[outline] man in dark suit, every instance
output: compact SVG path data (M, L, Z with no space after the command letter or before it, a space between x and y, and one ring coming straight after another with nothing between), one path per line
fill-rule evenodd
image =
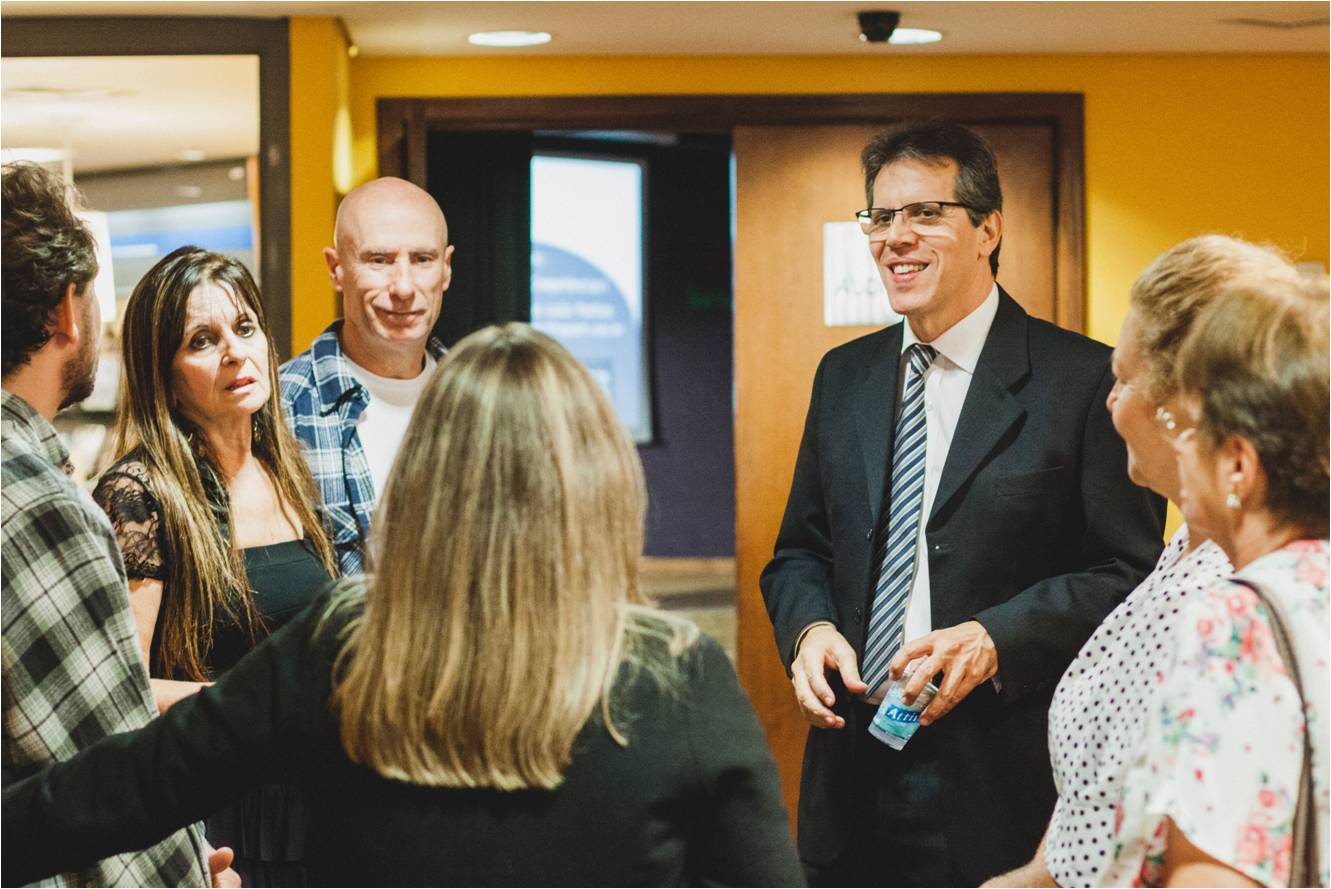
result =
M863 151L869 209L859 214L893 308L906 321L831 350L819 365L784 520L760 584L800 708L810 723L799 804L798 846L812 885L972 885L1030 859L1055 801L1046 743L1046 718L1053 687L1093 629L1151 569L1162 547L1163 502L1127 479L1125 452L1103 405L1113 383L1108 347L1031 317L994 282L1002 226L1000 185L992 150L981 137L955 124L929 123L880 134ZM910 662L917 664L907 687L909 697L938 673L939 692L920 718L921 728L901 752L887 747L866 732L884 688Z

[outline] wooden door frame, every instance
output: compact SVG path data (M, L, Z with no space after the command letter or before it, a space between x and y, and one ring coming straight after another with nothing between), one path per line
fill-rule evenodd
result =
M1086 312L1083 99L1081 93L863 93L819 95L656 95L481 98L381 98L377 100L377 139L380 175L399 176L425 187L427 133L434 131L624 129L693 132L729 131L740 125L784 125L888 124L908 119L941 118L976 125L1044 124L1053 129L1055 166L1055 321L1068 329L1085 333Z
M5 16L1 51L4 57L204 55L256 55L259 63L259 151L260 282L269 331L281 359L289 358L291 346L291 248L290 133L290 70L287 19L183 16Z

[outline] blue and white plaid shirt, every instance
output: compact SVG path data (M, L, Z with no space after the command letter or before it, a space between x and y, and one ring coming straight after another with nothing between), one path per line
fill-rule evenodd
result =
M364 551L376 498L371 472L355 426L370 400L370 395L352 374L340 344L341 320L334 322L314 340L310 348L280 367L281 396L287 423L305 449L304 454L322 497L325 523L332 540L342 574L349 577L363 572ZM426 349L437 361L446 350L436 338L430 338Z

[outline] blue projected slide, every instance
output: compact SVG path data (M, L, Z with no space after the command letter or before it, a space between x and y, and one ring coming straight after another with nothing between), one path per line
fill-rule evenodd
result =
M641 444L652 439L651 415L644 358L643 303L643 169L638 162L536 154L532 161L532 324L558 340L585 364L610 396L621 419Z

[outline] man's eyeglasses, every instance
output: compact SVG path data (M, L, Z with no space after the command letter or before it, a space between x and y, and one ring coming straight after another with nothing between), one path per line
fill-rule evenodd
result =
M957 202L943 201L926 201L913 203L895 209L879 208L868 208L858 211L855 215L866 235L872 240L881 240L886 237L894 221L899 218L911 229L918 232L937 228L943 226L946 208L957 207L972 209L969 205Z

